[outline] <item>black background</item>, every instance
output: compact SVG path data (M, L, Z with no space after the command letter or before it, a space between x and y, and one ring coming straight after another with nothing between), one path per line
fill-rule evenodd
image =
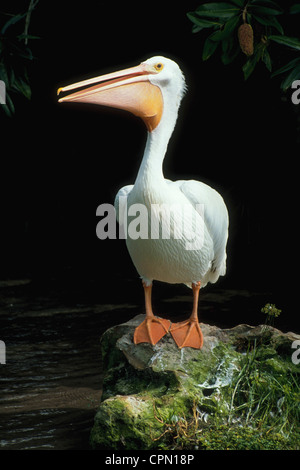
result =
M29 72L33 92L31 101L16 99L16 116L10 120L1 115L1 256L0 277L4 279L28 277L37 282L49 282L54 279L74 287L92 280L98 287L99 300L117 295L126 279L136 280L133 290L128 292L128 300L143 300L137 274L127 252L124 241L97 239L95 229L98 220L95 216L97 205L112 202L121 185L133 183L141 160L146 139L146 130L139 119L125 112L76 104L58 104L56 94L58 87L89 77L137 64L154 55L164 55L177 61L186 76L188 92L182 104L175 132L170 143L164 166L165 177L172 179L198 179L211 185L221 193L228 207L230 218L227 276L218 282L218 288L246 289L255 292L268 292L270 300L282 309L294 328L297 320L298 234L298 154L295 105L291 103L291 91L283 95L279 87L280 79L271 79L262 63L252 77L245 83L240 66L246 61L242 55L234 64L224 67L217 56L204 63L201 59L204 35L191 33L192 26L185 13L196 8L199 2L107 2L96 1L74 2L40 2L32 15L29 33L41 38L30 43L35 57ZM14 14L27 7L26 2L13 2ZM184 287L164 286L168 292L186 292ZM12 12L12 2L2 2L1 10ZM242 311L238 322L243 322Z

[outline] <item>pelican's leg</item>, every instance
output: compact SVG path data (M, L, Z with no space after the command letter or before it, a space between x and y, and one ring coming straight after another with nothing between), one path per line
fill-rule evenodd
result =
M188 347L196 348L197 349L201 349L203 344L203 335L199 325L198 318L198 304L199 292L201 284L202 283L198 282L192 284L193 294L193 308L192 313L189 319L185 321L177 323L172 325L170 332L174 340L179 348Z
M169 331L171 323L169 320L159 318L154 315L152 309L151 295L152 289L152 284L148 286L143 282L145 297L146 317L144 321L135 329L134 336L134 343L136 344L144 342L150 343L153 345L155 344Z

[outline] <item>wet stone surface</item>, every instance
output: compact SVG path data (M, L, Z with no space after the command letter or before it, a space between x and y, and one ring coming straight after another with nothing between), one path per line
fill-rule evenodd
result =
M95 417L95 422L91 435L91 443L96 449L133 450L162 449L166 450L205 449L257 449L261 450L272 449L282 450L299 448L299 437L298 412L295 405L299 400L299 369L291 362L291 346L295 340L300 342L300 336L292 332L286 333L267 325L251 326L243 323L228 329L200 323L204 338L202 350L190 348L179 349L170 334L166 334L156 345L142 343L135 345L132 340L135 328L144 320L145 315L139 315L124 324L110 328L103 335L101 340L104 373L102 401ZM223 426L231 443L222 442L218 434ZM292 437L283 431L284 427L293 429Z

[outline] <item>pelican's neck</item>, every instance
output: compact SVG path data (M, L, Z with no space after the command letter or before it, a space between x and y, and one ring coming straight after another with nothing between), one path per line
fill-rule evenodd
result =
M141 185L145 187L161 184L164 180L163 169L163 162L167 149L168 144L176 123L178 111L175 107L172 112L166 113L164 112L160 122L156 128L152 132L148 132L146 145L143 157L136 180L135 185Z

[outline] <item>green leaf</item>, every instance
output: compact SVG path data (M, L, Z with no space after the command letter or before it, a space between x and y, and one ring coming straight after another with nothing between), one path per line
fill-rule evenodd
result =
M215 26L220 26L223 24L221 22L205 19L200 18L193 12L188 12L187 15L188 18L196 25L202 28L207 28Z
M23 19L26 15L26 13L24 14L18 14L11 17L4 25L1 30L1 34L4 35L6 31L11 25L15 24L19 21Z
M274 72L273 72L271 76L272 78L278 75L286 72L293 68L299 64L300 66L300 58L297 58L292 60L285 65Z
M0 106L0 109L2 109L8 117L12 117L15 111L15 108L13 102L10 97L8 93L6 91L6 104Z
M230 3L219 2L221 3L209 3L201 5L196 9L196 14L200 16L200 17L223 18L229 18L233 16L238 14L240 11L240 9Z
M295 5L291 6L289 11L291 14L295 14L300 13L300 5L299 3L297 4L293 4Z
M202 55L202 60L204 61L210 58L217 48L219 42L211 40L210 35L205 41L204 43Z
M269 38L267 39L272 40L278 43L292 48L298 50L300 50L300 40L296 38L292 38L285 36L271 35L267 37Z
M261 5L265 6L266 5L279 11L282 12L283 10L278 4L271 0L252 0L249 2L249 6L253 4L254 5Z
M271 26L272 26L279 31L280 34L284 35L284 31L281 25L277 19L278 18L273 17L272 19L272 23Z
M234 43L233 38L230 38L227 40L222 41L222 48L223 52L221 56L222 63L225 65L231 64L230 63L239 55L240 51L240 50L239 46L235 46L235 49L233 46Z
M192 33L197 33L203 29L202 27L198 26L195 24L193 24L192 29Z
M193 24L192 29L192 33L197 33L203 29L202 27L198 26L195 24Z
M9 81L7 70L4 64L2 63L0 63L0 79L5 82L6 86L7 87L8 87Z
M243 7L244 3L244 0L231 0L231 3L235 3L234 4L240 7Z
M267 7L263 6L250 4L248 8L250 9L251 7L251 11L253 11L257 14L275 16L273 15L278 15L282 14L282 10Z
M285 91L290 87L294 80L296 80L300 78L300 65L296 67L291 71L291 72L283 81L281 84L281 88Z
M253 14L253 18L258 22L266 26L271 26L278 30L283 36L284 33L283 29L277 18L273 17L261 17Z
M246 81L253 72L255 68L257 61L255 61L251 58L250 60L249 58L242 68L244 74L244 78Z
M233 16L235 17L230 18L225 24L223 29L215 32L211 35L211 39L215 41L218 41L226 39L230 36L238 24L240 20L238 16Z
M25 59L32 60L33 56L32 52L30 48L25 46L24 45L21 41L13 41L7 40L6 43L6 47L9 52L10 56L16 56L21 57Z
M244 78L246 81L253 72L262 55L265 48L266 47L258 45L255 50L254 55L249 58L242 68L244 74Z
M31 49L28 47L26 47L22 50L20 50L20 57L22 57L29 60L33 60L34 57L33 56Z
M21 33L23 34L18 35L17 38L19 40L29 39L31 40L42 39L38 36L37 36Z
M15 79L13 84L12 85L11 89L20 93L24 95L27 99L31 99L31 89L28 83L23 80L23 79L19 77L20 78Z
M9 81L7 82L9 85L9 87L14 83L15 79L15 73L13 68L12 68L8 71L9 73Z
M265 48L262 55L262 60L266 66L266 67L271 73L272 69L272 64L270 55L266 48Z

